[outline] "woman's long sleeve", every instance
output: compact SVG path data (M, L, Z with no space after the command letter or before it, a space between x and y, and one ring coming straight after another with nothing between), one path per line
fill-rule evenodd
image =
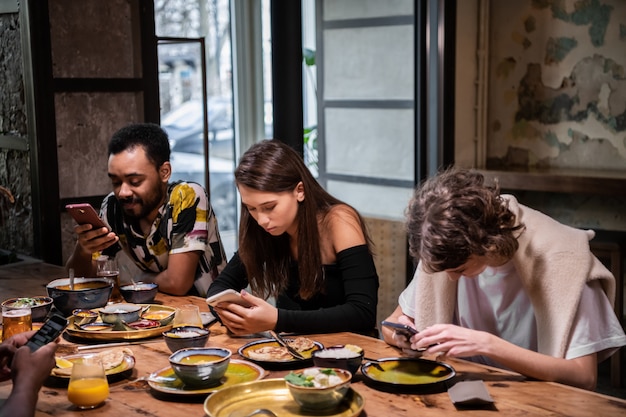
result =
M332 279L336 280L335 292L343 290L343 301L340 294L332 293L333 285L327 286L328 293L322 296L326 299L340 298L335 305L316 309L302 310L284 309L279 307L276 331L304 333L325 333L345 331L364 333L369 333L375 330L379 283L372 255L366 245L361 245L341 251L337 255L337 265L339 277L326 277L327 280Z
M207 292L207 297L211 296L227 289L233 289L239 291L247 287L248 285L247 277L245 268L239 257L238 253L235 253L234 255L216 279L211 284Z

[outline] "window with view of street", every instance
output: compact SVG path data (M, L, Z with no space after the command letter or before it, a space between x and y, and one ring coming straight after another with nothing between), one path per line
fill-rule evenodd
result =
M237 201L233 175L234 165L234 136L232 63L230 2L226 0L155 0L155 23L159 44L158 48L161 125L168 134L172 151L171 160L173 169L172 180L194 181L206 187L209 194L228 257L232 256L236 247ZM205 130L205 113L207 117L207 125Z

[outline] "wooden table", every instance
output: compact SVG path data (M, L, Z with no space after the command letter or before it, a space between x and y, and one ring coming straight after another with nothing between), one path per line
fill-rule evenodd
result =
M555 383L528 380L517 374L460 360L448 360L449 364L458 372L457 380L483 380L495 402L493 409L461 410L455 408L446 392L431 394L401 394L385 392L373 388L365 383L360 372L355 376L352 387L365 398L365 407L360 417L442 416L446 415L481 416L496 414L511 416L533 415L538 416L626 416L626 400L599 394ZM111 392L106 404L94 410L78 411L67 399L66 388L53 388L44 386L40 392L36 415L61 417L70 416L142 416L147 417L204 416L203 402L189 402L189 398L165 399L144 383L129 383L130 380L145 376L169 365L168 358L170 352L162 340L129 346L136 357L136 364L128 379L111 383ZM326 345L351 343L363 347L368 358L379 358L403 356L398 351L379 339L348 333L306 335ZM230 337L222 326L218 324L212 327L208 345L222 346L233 350L233 358L239 358L238 348L255 339ZM156 300L164 305L175 306L191 303L198 305L202 311L209 311L204 299L196 297L175 297L159 293ZM56 267L46 267L45 282L63 276L63 270ZM4 400L9 394L12 385L9 381L0 384L0 399ZM22 268L24 276L34 277L37 270L43 271L42 266L34 266L30 268ZM271 371L266 378L282 377L287 371ZM31 295L34 288L28 289L23 280L18 290ZM3 297L20 296L4 291L5 281L0 282ZM0 280L4 277L0 267Z

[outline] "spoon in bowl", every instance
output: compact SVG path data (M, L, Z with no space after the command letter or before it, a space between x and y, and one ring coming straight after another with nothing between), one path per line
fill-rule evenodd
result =
M73 268L69 268L68 277L69 275L69 287L70 291L73 291L74 289L74 270Z

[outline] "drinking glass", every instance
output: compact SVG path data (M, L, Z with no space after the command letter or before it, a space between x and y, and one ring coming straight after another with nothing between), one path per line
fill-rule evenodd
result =
M119 268L116 260L109 258L105 256L101 256L96 260L97 266L97 276L104 278L113 282L113 288L109 301L111 303L123 302L123 298L120 292L119 272Z
M74 362L68 387L68 400L81 409L91 409L103 404L109 394L109 387L102 362L97 356L87 356Z
M31 307L29 306L14 307L10 306L2 306L2 339L3 341L15 335L23 332L32 330L32 322Z
M198 306L189 304L187 305L183 305L176 309L173 321L173 327L191 326L203 328L201 317Z

